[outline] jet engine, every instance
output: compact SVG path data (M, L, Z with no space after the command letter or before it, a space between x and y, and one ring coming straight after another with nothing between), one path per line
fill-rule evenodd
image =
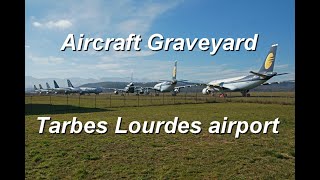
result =
M116 91L115 89L114 94L116 94L117 96L118 92L117 89Z
M211 93L211 90L209 88L205 88L202 90L202 94L207 95Z

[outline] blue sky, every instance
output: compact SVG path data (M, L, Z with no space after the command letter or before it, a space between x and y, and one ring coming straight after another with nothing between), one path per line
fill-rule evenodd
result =
M76 77L85 78L128 77L133 71L134 77L152 80L170 78L174 61L178 59L178 79L199 80L206 82L217 79L246 75L252 70L258 71L271 45L275 43L279 44L276 59L275 72L289 72L289 75L275 77L272 81L294 79L295 73L295 8L294 1L278 1L274 0L262 1L247 0L235 1L205 0L201 1L191 0L180 1L169 0L159 1L155 0L137 1L132 0L110 1L98 0L56 1L28 0L26 4L25 29L25 68L26 76L32 76L38 78L69 78ZM257 33L259 38L256 51L246 51L243 46L240 51L223 51L222 47L215 56L210 56L209 51L196 50L192 51L151 51L146 47L148 38L155 33L160 33L166 38L234 38L247 38L252 37ZM73 33L77 38L82 32L87 37L116 38L120 37L127 38L130 33L141 34L143 40L140 45L142 51L121 52L113 51L79 51L73 52L69 50L59 51L68 33Z

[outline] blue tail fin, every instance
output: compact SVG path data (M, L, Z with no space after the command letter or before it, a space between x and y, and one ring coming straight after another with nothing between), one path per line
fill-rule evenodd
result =
M73 88L74 87L69 79L67 79L68 87L72 87Z
M46 83L47 89L51 89L47 81Z
M270 51L269 51L267 56L266 57L264 62L261 67L259 71L259 73L263 74L271 72L273 72L276 56L276 52L278 44L273 44L270 49Z
M55 80L54 81L54 88L59 88L59 86Z

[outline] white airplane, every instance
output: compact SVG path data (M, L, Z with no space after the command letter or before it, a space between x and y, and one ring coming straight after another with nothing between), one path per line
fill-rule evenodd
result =
M53 92L56 94L69 94L71 92L70 88L59 87L59 86L55 80L53 80L54 84Z
M41 94L41 92L36 86L35 84L34 87L34 92L37 93Z
M155 90L157 96L158 94L159 96L158 92L172 92L173 97L174 96L178 93L179 93L181 88L190 87L191 87L191 85L183 86L176 86L178 81L176 78L177 70L177 61L175 61L175 64L173 69L172 80L158 80L160 81L164 81L157 84L153 87L142 87L143 90L148 92L148 90ZM179 80L179 82L183 82L188 80Z
M131 82L124 87L123 89L115 88L107 88L105 89L113 90L114 92L114 94L119 94L120 91L121 95L124 95L126 93L136 93L137 95L142 92L143 92L142 87L138 86L135 86L133 82L133 73L131 73Z
M40 94L44 93L49 94L51 91L48 89L43 89L42 85L40 84L39 83L39 88Z
M68 87L70 90L69 94L70 93L79 93L80 95L87 94L85 93L89 94L91 93L98 94L102 92L102 88L96 87L74 87L69 79L67 79Z
M47 83L49 82L46 82L47 91L48 90L51 92L53 92L54 89L50 87L51 86Z
M244 97L250 97L249 90L261 85L265 85L272 84L274 83L267 83L268 80L275 76L283 75L289 73L284 73L278 74L277 72L273 72L275 61L276 56L276 52L278 44L273 44L270 49L269 53L268 53L266 58L259 71L257 72L250 71L250 75L231 78L212 81L206 84L207 87L202 90L203 95L204 94L210 94L214 95L215 92L221 92L220 97L224 97L227 95L223 92L241 92Z

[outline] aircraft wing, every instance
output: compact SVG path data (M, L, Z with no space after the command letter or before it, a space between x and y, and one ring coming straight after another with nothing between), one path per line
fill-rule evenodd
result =
M201 83L197 83L195 84L191 85L193 86L209 86L209 84Z
M249 72L255 75L259 76L263 78L271 77L276 76L285 75L290 73L277 73L275 72L271 74L263 74L256 72L251 71Z
M154 87L141 87L141 89L146 89L151 90L149 89L154 90Z
M145 87L138 86L134 86L135 89L141 89Z
M235 87L231 86L231 88L229 84L229 87L224 86L224 82L222 82L218 84L209 84L207 85L211 88L215 88L219 90L219 91L230 90L231 91L235 89Z
M195 85L185 85L183 86L177 86L173 89L178 89L190 87L197 86Z
M276 74L276 76L285 75L286 74L290 74L288 73L278 73L280 74Z
M251 71L249 72L255 75L259 76L263 78L267 78L269 76L255 72Z
M285 80L287 81L282 81L270 82L266 82L260 85L266 85L279 84L287 82L295 82L295 80ZM282 75L282 74L281 73L281 75Z
M260 85L269 85L276 84L280 84L280 82L266 82Z
M104 88L108 90L119 91L126 91L124 89L112 88Z

